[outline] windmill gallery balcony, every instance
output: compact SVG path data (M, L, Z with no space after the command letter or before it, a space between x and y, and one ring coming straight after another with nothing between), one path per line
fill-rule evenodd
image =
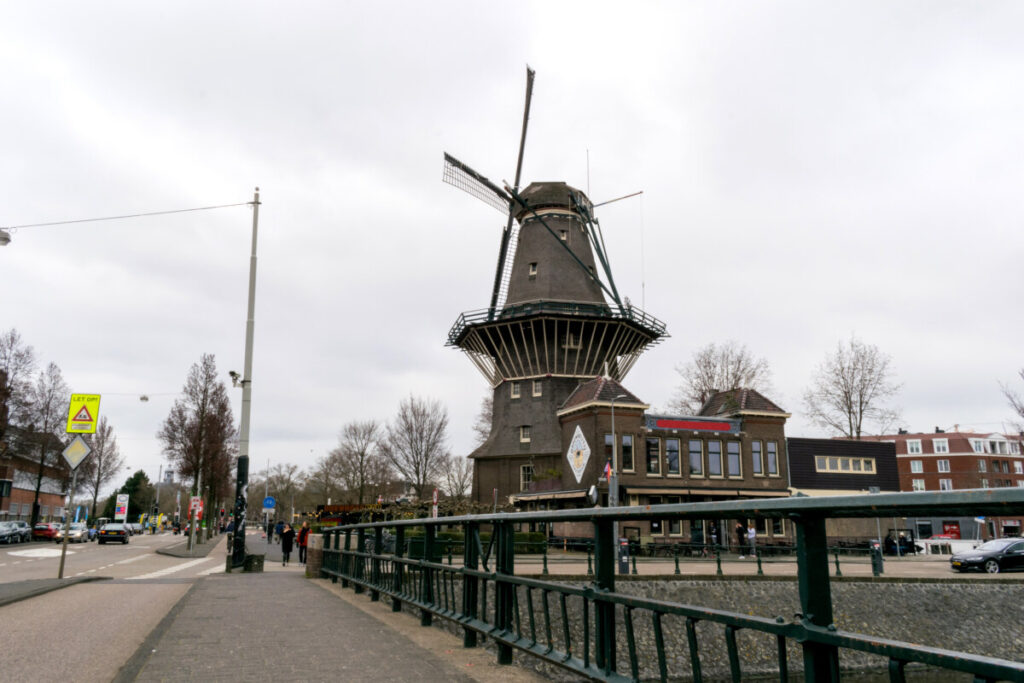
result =
M568 301L531 301L504 306L498 311L490 308L461 313L449 331L447 346L461 347L493 385L504 379L543 375L594 376L602 373L606 366L613 376L624 376L642 351L667 336L665 323L635 307Z

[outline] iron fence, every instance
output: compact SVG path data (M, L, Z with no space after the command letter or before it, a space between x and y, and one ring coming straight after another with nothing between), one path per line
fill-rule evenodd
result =
M971 515L1024 515L1024 488L971 491L910 493L822 498L798 498L517 513L391 521L343 526L326 531L322 574L360 593L368 591L373 601L389 595L393 611L401 611L404 603L419 611L421 624L429 626L436 615L462 628L464 646L475 647L481 635L495 642L499 663L510 663L515 649L593 680L638 681L655 667L640 655L638 633L651 640L657 667L652 676L666 682L670 676L668 636L676 637L678 628L666 629L666 621L683 625L688 674L694 681L704 680L702 654L715 647L728 661L728 673L735 682L743 679L739 638L768 638L780 681L789 680L792 652L800 652L804 680L814 682L840 680L839 654L840 650L885 658L890 681L904 681L906 665L916 663L973 675L975 681L1024 681L1024 663L896 641L839 629L833 622L829 551L825 530L825 519L888 516ZM616 520L784 517L794 523L799 611L792 619L757 616L615 592L616 544L611 531ZM593 580L584 586L515 575L514 529L518 523L585 521L594 525ZM463 534L461 562L446 564L435 534L441 525L459 525ZM415 557L407 555L406 530L421 532L422 545ZM383 552L385 529L394 530L393 552ZM721 642L711 645L708 640L719 627Z

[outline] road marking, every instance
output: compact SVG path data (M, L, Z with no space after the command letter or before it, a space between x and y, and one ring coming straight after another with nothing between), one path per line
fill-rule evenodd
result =
M209 569L204 570L196 574L196 576L202 576L209 575L215 573L224 573L224 566L217 565Z
M201 558L173 566L160 570L146 574L130 577L126 577L131 580L159 578L167 575L181 571L188 568L211 561L216 561L216 558Z
M30 558L49 558L61 556L61 550L57 548L37 548L33 549L18 551L13 551L8 554L14 556ZM76 551L67 550L67 555L75 554Z
M113 564L121 565L126 564L140 560L149 557L153 553L148 553L123 560L116 562L109 566L113 566Z

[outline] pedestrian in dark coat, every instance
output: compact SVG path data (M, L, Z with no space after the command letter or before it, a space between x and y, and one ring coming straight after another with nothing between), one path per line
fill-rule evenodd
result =
M308 542L308 538L311 531L309 526L309 522L304 522L298 533L297 539L299 558L299 562L304 565L306 562L306 554Z
M282 566L287 566L295 538L295 532L289 524L284 524L284 528L280 535L281 548L283 559Z
M275 527L275 534L277 537L280 542L280 537L284 529L285 524L281 521L278 521Z

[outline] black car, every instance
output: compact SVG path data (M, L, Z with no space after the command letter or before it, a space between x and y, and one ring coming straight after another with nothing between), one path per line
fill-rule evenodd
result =
M1024 569L1024 539L1018 538L1002 538L989 541L972 550L958 553L953 555L950 560L952 569L961 572L976 569L991 573Z
M22 542L22 535L20 531L13 522L5 521L0 523L0 543L10 544Z
M100 545L109 542L120 542L124 544L129 543L129 539L130 533L125 524L117 523L108 523L101 528L97 538Z

